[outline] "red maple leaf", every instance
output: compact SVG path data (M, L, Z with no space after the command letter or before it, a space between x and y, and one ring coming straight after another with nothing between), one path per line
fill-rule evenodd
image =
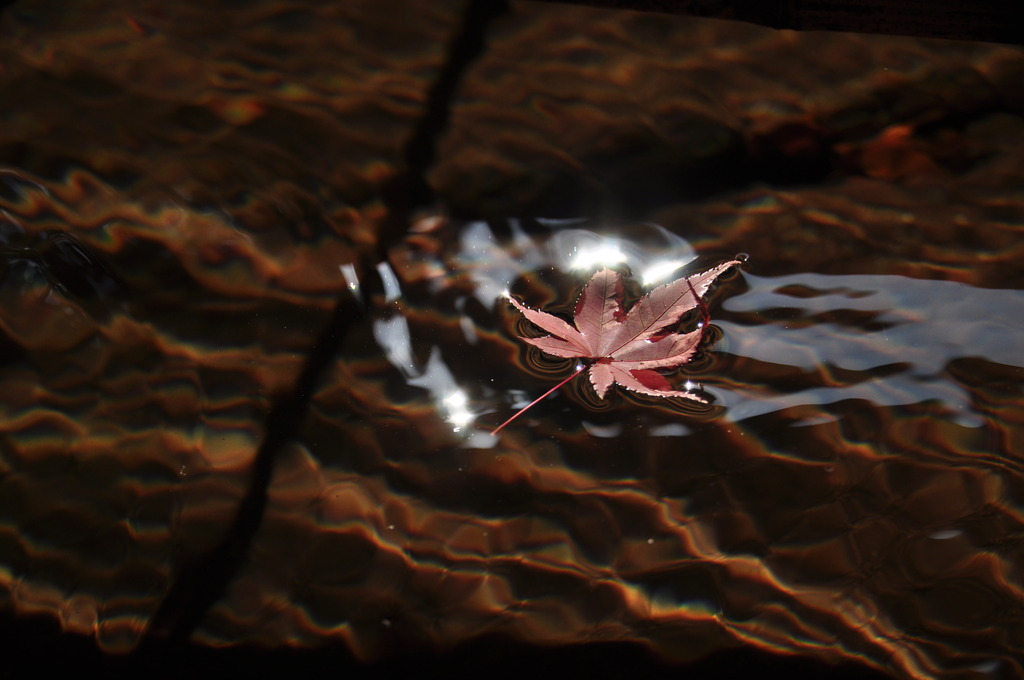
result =
M571 375L493 430L494 435L526 410L589 367L590 382L601 399L615 382L638 393L661 397L681 397L701 402L707 401L692 392L673 390L665 377L653 369L678 366L691 360L710 320L701 299L716 278L741 261L733 260L701 273L681 278L656 288L638 300L627 313L623 306L623 285L619 272L606 268L596 272L583 289L575 308L573 326L557 316L527 307L510 297L510 302L532 323L551 334L537 338L521 337L520 339L555 357L589 359ZM667 327L678 322L682 315L699 306L702 314L702 322L697 330L687 333L666 332Z

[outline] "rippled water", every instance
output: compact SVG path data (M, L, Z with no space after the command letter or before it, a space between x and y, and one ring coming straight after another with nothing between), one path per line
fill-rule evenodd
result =
M887 275L756 275L756 256L742 275L723 281L712 294L717 343L675 380L696 380L715 401L711 407L617 393L601 403L584 380L576 380L494 438L487 430L572 371L572 361L548 359L514 338L526 326L502 299L506 290L544 308L568 310L595 265L615 262L643 281L688 264L695 254L687 241L653 224L597 230L591 225L511 220L500 225L447 223L395 252L393 263L379 266L380 292L371 299L356 279L349 282L371 311L316 398L299 440L277 473L265 527L229 601L215 609L203 635L230 639L240 627L271 641L285 622L251 603L252 595L299 582L309 591L279 595L302 614L286 618L288 634L311 642L333 631L369 657L379 653L395 620L428 633L438 643L480 630L510 630L531 640L647 639L673 657L734 640L794 651L831 648L835 657L859 658L915 676L936 673L942 664L980 668L991 663L1014 620L1017 513L1011 500L1021 479L1016 429L1022 371L1014 340L1024 329L1015 311L1024 301L1020 292ZM281 563L279 542L304 547L295 563ZM377 612L358 625L340 602ZM943 641L970 632L971 646ZM364 601L375 583L379 601Z
M1024 114L1005 84L1024 60L1019 50L857 36L796 35L674 18L678 36L665 34L664 19L516 3L488 33L493 44L468 69L427 176L441 209L393 198L409 154L400 147L422 116L462 8L439 4L399 36L387 34L390 17L356 2L343 9L286 9L268 1L237 15L239 41L218 43L211 60L196 53L207 14L98 14L87 28L45 24L27 5L1 23L10 59L0 83L32 109L0 133L0 607L16 621L37 615L111 653L138 654L168 635L213 648L258 642L269 648L340 648L369 663L421 651L448 652L484 634L547 647L608 641L639 643L665 662L682 664L723 649L753 649L858 665L900 678L1015 677L1024 673L1024 521L1018 501L1024 490L1024 277L1022 273ZM665 374L675 386L695 385L710 403L635 395L615 386L604 400L579 376L493 436L492 429L575 371L575 361L547 356L517 339L538 332L505 298L568 316L583 284L603 265L628 273L628 303L655 285L741 254L745 266L721 278L707 297L713 325L696 360ZM813 71L814 54L832 49L833 60ZM347 26L376 26L360 44ZM556 44L568 24L583 37Z

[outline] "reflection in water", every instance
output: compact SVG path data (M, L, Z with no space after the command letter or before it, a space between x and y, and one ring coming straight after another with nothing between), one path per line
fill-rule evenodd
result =
M234 32L206 39L221 10L174 2L154 12L136 3L129 21L116 3L49 28L31 1L0 17L1 87L20 104L0 135L0 175L0 606L16 615L39 614L115 653L135 650L181 572L215 552L248 491L272 406L292 393L340 294L361 311L337 338L296 433L282 438L258 532L241 569L193 634L204 645L345 646L367 661L427 648L444 650L484 632L547 645L634 640L675 661L738 645L868 665L904 678L1021 675L1024 638L1024 390L1021 252L1019 50L833 35L777 34L750 26L684 22L537 3L516 3L459 89L429 180L447 206L492 220L463 222L432 215L390 230L386 181L400 171L463 3L419 3L413 21L398 21L382 2L309 3L301 10L269 0L232 9ZM502 299L509 292L534 307L568 316L582 283L606 263L632 272L628 297L740 250L751 251L750 265L709 294L713 325L702 353L669 379L707 394L709 406L614 391L599 401L587 381L575 379L495 437L490 428L575 369L575 361L544 357L516 340L523 323ZM667 204L660 226L580 219L495 218L533 204L646 217L653 205Z
M825 404L848 399L864 399L882 406L934 402L961 426L982 427L985 420L973 409L970 391L947 373L952 361L974 357L1006 366L1010 370L1024 367L1020 348L1024 342L1024 295L1021 291L981 289L957 282L927 281L894 276L829 276L805 273L767 279L749 276L750 291L724 301L723 308L756 323L720 321L719 325L729 339L728 351L747 360L770 363L820 375L820 386L801 385L796 393L770 394L736 385L737 390L724 397L731 419L738 420L800 404Z
M1009 499L1024 477L1019 461L1021 294L896 276L744 275L725 282L729 295L710 295L715 327L703 355L685 374L715 400L710 408L612 391L602 404L585 381L573 381L496 437L486 434L497 418L574 369L572 360L547 359L516 341L516 315L505 310L503 290L568 314L588 273L575 268L584 259L601 267L610 257L634 272L671 271L694 258L688 243L658 226L537 228L510 221L504 236L484 222L457 223L408 241L377 267L380 295L367 297L370 315L348 339L271 484L268 509L250 559L203 625L199 639L219 644L247 639L304 645L335 637L369 660L394 647L396 631L442 645L485 630L505 631L529 640L642 639L675 659L733 643L859 659L876 666L892 661L906 676L928 676L956 657L959 666L989 663L985 654L931 637L968 629L998 654L998 637L984 638L992 620L1015 621L998 603L1021 596L1015 542L1007 532L1024 521ZM226 513L242 489L195 455L239 471L257 438L212 417L255 407L219 394L215 376L172 378L174 356L207 362L178 335L123 335L129 316L114 309L109 322L93 324L67 357L82 353L113 362L131 337L160 351L165 383L148 374L136 401L123 401L118 382L139 381L130 365L116 378L33 371L29 364L7 374L8 410L4 417L6 477L6 592L19 611L58 611L71 631L96 625L107 648L131 648L169 574L175 534L196 545L198 526ZM186 415L187 384L201 391L204 432L121 428L120 404L159 405ZM42 278L6 298L5 333L16 339L26 310L75 323L76 306ZM42 467L69 460L91 479L85 496L72 475L45 482ZM132 496L128 512L140 519L113 534L102 509ZM120 479L115 448L153 467L146 477ZM125 568L140 575L132 598L112 594ZM51 498L63 497L71 533L56 530ZM365 295L355 268L340 271L350 291ZM100 402L75 399L75 388L91 394L98 383L105 392ZM157 436L160 463L144 451ZM230 355L221 350L221 370L231 370ZM46 345L25 341L38 354Z
M949 664L979 668L992 663L989 652L931 638L962 629L982 636L999 613L998 601L1022 596L1014 569L1016 549L1000 526L1024 526L1007 495L1021 478L1011 424L1018 418L1019 366L989 338L996 329L1014 338L1015 318L996 313L1020 303L1016 293L895 277L743 275L746 292L729 296L715 313L720 339L693 376L719 401L709 412L687 412L682 404L619 393L601 410L585 385L572 383L498 438L484 434L504 400L523 404L539 385L574 369L571 360L535 366L501 310L500 292L508 286L528 299L547 298L568 312L585 277L565 273L563 256L603 241L603 233L579 228L531 235L510 225L507 245L486 225L471 222L462 228L454 250L437 248L439 278L403 285L401 312L383 306L373 331L399 374L408 356L428 357L405 382L427 393L363 401L362 422L346 421L334 405L373 393L392 381L370 364L343 362L317 399L319 406L288 469L290 502L273 506L258 555L239 579L240 592L262 592L270 578L308 582L307 593L288 596L302 616L286 618L288 634L306 642L337 634L368 658L384 652L396 626L442 643L483 627L537 640L644 639L654 625L660 651L679 659L709 647L739 643L860 660L923 678ZM348 523L334 530L341 545L312 547L290 567L272 557L277 533L320 534L307 509L340 503ZM242 614L244 598L218 606L203 636L211 640L236 639L239 629L270 642L276 629ZM638 271L667 256L663 247L634 249L624 263ZM946 317L951 298L973 311ZM358 453L338 448L337 442L360 442ZM660 228L640 229L654 240L665 238ZM384 334L381 319L390 319L397 331ZM612 243L624 242L621 231L610 230ZM400 582L400 599L384 595ZM462 330L472 323L472 343Z
M589 273L573 269L581 258L613 257L633 272L667 271L694 258L687 242L655 225L553 227L456 221L410 238L377 267L373 295L354 268L342 265L339 278L370 311L348 337L271 482L268 508L249 559L197 637L214 645L248 640L303 645L341 638L362 658L378 658L410 635L441 646L485 630L507 632L527 640L640 639L677 660L736 643L895 667L904 675L924 677L946 667L985 664L1001 651L993 620L1016 621L999 603L1022 597L1015 532L1024 522L1011 498L1024 479L1019 461L1021 294L896 276L833 276L809 272L769 278L748 272L724 281L725 295L710 294L714 324L704 354L677 379L699 385L715 402L708 407L611 391L603 404L584 380L571 382L497 437L486 434L499 418L575 368L572 360L547 359L516 340L518 320L501 298L506 289L529 302L567 315ZM225 517L242 492L239 474L258 437L238 419L260 403L238 401L210 368L247 377L246 395L263 373L225 351L200 353L179 333L126 333L127 312L113 310L109 322L94 322L71 348L54 346L69 368L42 373L28 362L6 375L11 396L4 419L6 523L0 544L8 562L5 590L18 611L54 611L72 631L95 624L107 649L130 649L172 574L177 535L201 546L212 518ZM26 309L57 324L76 306L42 277L6 298L5 333L16 339ZM165 382L130 365L97 379L77 357L93 356L112 365L129 344L151 347ZM208 423L202 431L130 425L123 403L137 413L151 405ZM119 531L104 518L119 504L139 519ZM62 497L70 533L57 530L52 499ZM68 460L81 472L47 478L44 468ZM125 568L138 576L130 598L116 593ZM172 380L175 356L199 367ZM152 468L143 476L121 474L142 461ZM970 649L949 638L959 631L972 633ZM41 357L47 346L26 339L24 346ZM145 386L125 402L126 384ZM41 436L40 422L64 436Z

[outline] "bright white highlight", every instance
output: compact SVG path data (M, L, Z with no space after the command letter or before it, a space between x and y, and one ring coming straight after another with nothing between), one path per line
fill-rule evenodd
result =
M459 389L446 395L442 401L447 413L446 421L455 426L456 432L462 427L472 422L475 416L468 408L468 399L465 393Z
M667 279L677 270L689 262L687 260L676 259L656 262L643 270L641 274L642 283L646 287L663 282Z
M399 282L391 267L386 262L381 262L376 266L382 281L385 297L385 302L391 302L398 299L402 294Z
M572 269L579 271L590 271L599 267L617 264L625 261L627 256L615 241L608 241L602 243L580 247L572 258L570 265Z
M348 289L355 294L357 298L361 297L360 284L356 270L353 264L344 264L339 265L339 269L346 281Z

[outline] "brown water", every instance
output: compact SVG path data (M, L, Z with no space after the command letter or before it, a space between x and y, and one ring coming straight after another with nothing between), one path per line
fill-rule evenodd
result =
M1021 49L879 37L780 33L745 25L517 3L490 25L482 56L467 65L428 176L437 205L401 205L392 183L413 164L406 149L463 14L461 5L433 4L401 28L372 2L309 10L262 2L229 12L202 6L46 17L27 2L4 14L0 93L21 103L0 132L0 602L8 617L41 616L113 653L131 653L168 634L214 648L256 641L272 648L338 646L369 662L424 649L445 651L485 633L539 645L634 641L675 664L734 647L863 665L900 678L1015 677L1024 673L1024 522L1018 500L1024 491L1024 278L1022 272L1024 113L1010 75L1024 69ZM566 313L589 275L606 263L630 272L633 300L653 284L745 252L744 270L722 278L708 297L714 326L697 360L667 375L675 385L697 384L711 404L635 396L615 387L603 401L578 377L493 437L490 430L575 370L573 362L544 356L515 338L532 329L503 298L507 291L534 307ZM213 40L206 26L231 18L231 38Z

